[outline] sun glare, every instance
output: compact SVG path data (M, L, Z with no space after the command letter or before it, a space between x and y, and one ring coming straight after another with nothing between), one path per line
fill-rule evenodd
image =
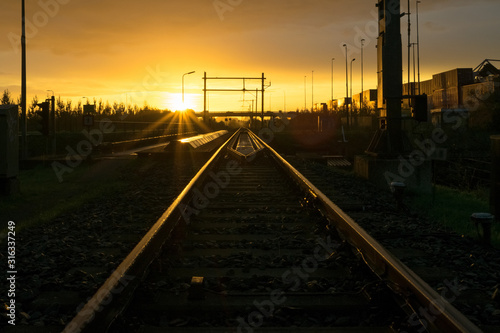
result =
M167 108L171 110L172 111L184 111L188 109L195 109L195 105L194 96L191 94L184 94L184 103L183 101L183 97L181 93L177 93L173 94L169 94L166 98L166 102Z

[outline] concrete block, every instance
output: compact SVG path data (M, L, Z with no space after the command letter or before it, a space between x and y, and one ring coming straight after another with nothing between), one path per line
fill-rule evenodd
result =
M403 182L408 190L412 192L428 193L432 193L432 162L429 160L414 161L407 157L402 156L398 159L388 159L365 155L355 156L354 170L357 175L370 181L381 189L390 190L390 183L394 181L399 182Z

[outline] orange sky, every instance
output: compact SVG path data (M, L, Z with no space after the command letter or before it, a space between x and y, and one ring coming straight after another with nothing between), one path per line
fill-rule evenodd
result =
M353 65L353 91L359 93L361 56L355 49L361 38L365 38L364 57L364 88L376 88L376 63L375 0L193 0L189 1L141 0L26 0L27 12L28 64L28 102L36 94L41 100L53 91L64 100L85 101L82 96L139 105L149 104L161 108L175 109L180 107L182 74L192 71L197 73L185 76L185 91L186 107L203 110L203 73L213 76L260 76L263 72L271 86L266 92L265 110L290 110L311 106L313 94L311 77L314 70L314 103L328 102L331 94L331 64L334 57L334 98L343 97L345 93L345 56L342 44L350 44L349 58L357 58ZM419 6L422 79L429 79L432 74L459 67L474 67L486 58L500 59L500 47L498 40L500 4L498 0L423 0ZM21 59L19 44L21 1L9 1L2 5L0 16L2 30L0 42L0 90L9 89L15 98L20 95ZM209 110L250 110L252 94L234 93L224 94L210 93ZM405 16L402 20L403 45L407 43ZM416 16L412 15L414 36L412 42L416 42ZM226 82L229 88L241 88L240 82ZM407 1L402 0L402 11L407 11ZM255 89L256 84L248 83L246 89ZM306 75L306 96L304 96L304 79ZM415 0L410 0L415 14Z

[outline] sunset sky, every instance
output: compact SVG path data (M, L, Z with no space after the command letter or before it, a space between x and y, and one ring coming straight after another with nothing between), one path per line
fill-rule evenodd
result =
M359 40L364 37L364 89L376 88L376 0L135 0L26 0L27 33L27 77L28 103L36 94L40 100L54 92L64 100L87 102L82 96L143 106L146 100L149 105L174 110L180 108L182 75L193 70L197 73L185 76L185 106L199 111L203 110L203 75L260 77L264 73L270 86L266 91L265 109L293 111L298 108L311 107L313 95L315 103L327 102L331 95L331 64L334 57L334 99L345 96L345 56L343 43L350 45L349 59L357 58L353 65L353 90L356 94L361 88ZM432 74L459 67L474 68L486 58L500 59L500 0L422 0L419 6L421 69L422 80L431 78ZM9 89L15 99L20 95L21 69L20 35L21 31L21 1L2 1L0 16L1 27L0 50L0 90ZM209 110L249 110L253 96L249 93L213 93L209 95ZM218 87L242 88L240 81L218 82ZM407 44L407 17L402 17L403 45ZM416 42L416 16L412 15L412 42ZM255 89L260 82L247 82L246 89ZM407 11L407 1L401 0L402 11ZM416 0L410 0L414 15ZM304 77L306 82L306 101L304 97ZM215 82L209 81L209 87L216 87ZM405 64L403 79L407 78ZM406 61L406 47L402 55ZM314 72L314 87L311 81Z

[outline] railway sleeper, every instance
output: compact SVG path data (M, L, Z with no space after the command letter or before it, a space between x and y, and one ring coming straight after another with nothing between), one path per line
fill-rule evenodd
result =
M289 177L286 164L278 162L280 157L267 146L267 152L259 155L250 163L240 164L238 170L227 183L220 183L216 196L205 191L207 182L215 182L213 175L224 170L224 162L229 166L228 159L218 160L220 168L210 168L204 175L205 182L199 185L210 200L203 200L200 190L191 197L194 201L183 202L199 208L189 221L183 220L169 238L163 251L149 268L147 276L138 287L125 312L119 315L110 332L135 332L178 329L189 331L211 331L252 332L258 328L262 332L287 329L294 331L319 331L336 327L342 332L392 331L423 332L418 325L411 327L409 317L400 306L401 298L364 263L379 260L372 248L366 258L357 247L348 244L360 244L368 239L361 231L351 239L345 241L337 235L350 235L353 224L341 225L339 220L350 220L338 210L331 220L333 205L324 206L324 198L298 174ZM249 174L256 182L254 186L270 187L264 193L275 191L277 195L256 197L239 201L233 189L238 189L239 180L248 181ZM252 230L247 219L253 214L259 222ZM294 183L300 186L295 195L290 190ZM389 264L382 263L382 273L386 275ZM291 212L300 213L300 221L293 219ZM285 228L298 225L310 228L299 229ZM332 228L334 223L343 228L338 232ZM215 216L226 215L223 221ZM267 231L262 226L272 226ZM284 228L273 228L274 224Z

